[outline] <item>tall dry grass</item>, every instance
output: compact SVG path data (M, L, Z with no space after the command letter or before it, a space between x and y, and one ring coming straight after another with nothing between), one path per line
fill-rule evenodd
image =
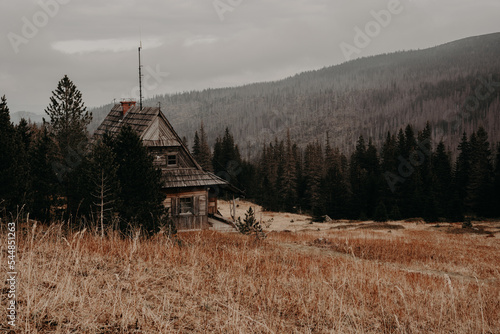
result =
M400 236L366 231L351 231L316 233L271 233L265 241L256 242L252 237L212 232L185 233L179 236L181 242L173 242L162 234L148 240L138 233L126 239L114 234L102 238L92 231L68 232L60 225L44 227L30 225L19 227L18 284L19 332L34 333L50 332L113 333L336 333L500 333L499 239L462 235L449 235L439 232L404 231ZM0 262L6 264L6 233L2 233ZM2 306L7 299L2 295Z

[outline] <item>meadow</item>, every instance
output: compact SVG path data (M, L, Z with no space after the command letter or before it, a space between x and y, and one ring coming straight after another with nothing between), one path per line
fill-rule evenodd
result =
M354 223L342 228L295 232L270 232L264 240L235 233L224 234L212 231L180 233L174 240L161 233L149 238L137 232L127 237L111 232L104 237L92 230L70 231L62 224L43 226L30 221L18 223L17 258L17 333L352 333L500 333L500 245L498 233L449 233L453 227L441 228L401 222L398 229ZM2 227L0 242L0 262L5 269L7 262L7 231ZM6 312L8 287L4 280L1 312ZM11 330L2 314L0 330ZM499 230L499 223L487 227L495 232Z

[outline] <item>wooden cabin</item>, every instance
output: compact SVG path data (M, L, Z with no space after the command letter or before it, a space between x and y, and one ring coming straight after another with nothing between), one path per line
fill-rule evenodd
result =
M154 164L162 170L162 190L165 195L164 205L168 208L171 216L175 223L178 230L190 230L209 229L212 224L209 220L209 215L214 219L218 212L217 205L217 195L221 188L239 191L227 182L214 174L203 170L190 153L163 113L160 108L144 107L141 111L134 101L125 101L115 105L93 135L98 137L108 133L115 136L119 131L121 127L127 125L136 131L154 159Z

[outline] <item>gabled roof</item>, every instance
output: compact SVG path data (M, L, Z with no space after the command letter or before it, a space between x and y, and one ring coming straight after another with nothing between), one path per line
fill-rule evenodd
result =
M142 136L145 131L161 112L159 108L148 107L144 107L142 111L136 106L130 108L124 116L122 114L122 107L120 104L116 104L97 129L94 134L100 136L108 133L112 135L116 135L124 125L128 125L142 137Z
M135 131L136 131L143 141L144 145L149 147L156 146L177 147L184 151L186 155L191 162L197 169L202 170L202 168L196 161L182 141L168 120L160 109L156 107L144 107L141 111L139 106L133 106L123 116L123 109L120 104L116 104L97 129L93 135L97 137L107 133L114 137L120 130L124 126L128 125Z
M239 193L243 193L238 189L233 187L225 180L209 172L204 171L191 154L160 109L152 107L143 107L142 112L138 106L131 107L124 116L121 104L116 104L94 133L96 137L101 136L107 133L113 136L117 134L123 126L127 125L137 132L143 141L144 145L150 147L175 147L183 152L192 162L192 168L162 168L162 182L164 188L204 187L213 186L220 186Z

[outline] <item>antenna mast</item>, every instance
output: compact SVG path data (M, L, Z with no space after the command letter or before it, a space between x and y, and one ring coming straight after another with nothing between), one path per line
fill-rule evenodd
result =
M142 68L140 55L142 46L142 40L138 49L139 63L139 95L140 93L139 100L140 100L139 102L140 110L141 112L143 108L142 101Z

